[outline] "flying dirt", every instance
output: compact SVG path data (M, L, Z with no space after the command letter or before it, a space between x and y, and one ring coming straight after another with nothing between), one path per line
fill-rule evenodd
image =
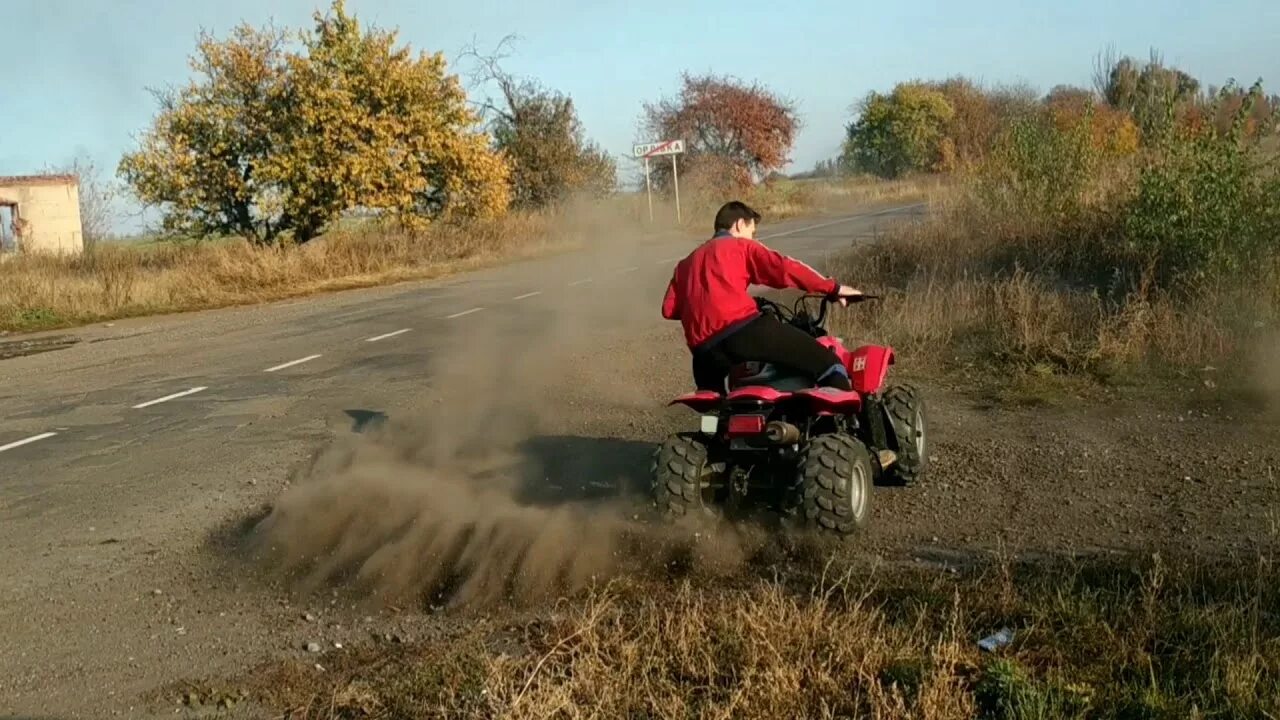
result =
M650 514L648 477L652 447L603 439L594 447L555 442L554 432L579 410L555 401L585 379L562 371L579 356L599 351L599 327L635 325L627 315L658 314L635 299L655 292L624 274L610 279L612 301L593 293L591 303L574 294L528 319L464 327L451 351L435 357L422 376L431 378L432 394L417 415L387 422L363 434L339 439L294 473L289 485L248 538L252 556L304 592L339 586L376 601L451 606L530 602L573 592L624 574L655 572L730 573L769 540L766 532L750 524L691 528L656 522ZM623 411L651 407L656 400L621 378L596 403ZM628 267L628 243L622 242L614 252L600 247L584 267Z

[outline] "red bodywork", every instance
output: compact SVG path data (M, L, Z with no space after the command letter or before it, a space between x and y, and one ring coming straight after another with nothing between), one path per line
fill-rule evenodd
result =
M749 386L734 390L727 395L728 402L756 401L764 403L775 404L791 396L791 393L783 392L767 386Z
M890 367L895 361L892 347L867 345L849 352L837 338L825 336L818 339L819 343L831 349L849 372L854 391L834 391L830 388L802 390L794 393L784 392L765 386L752 386L736 389L726 396L713 391L698 391L679 396L672 401L671 405L682 404L702 414L717 409L727 400L731 402L752 401L767 404L776 404L795 399L804 400L814 412L821 414L844 414L856 412L862 408L862 396L877 392L883 387Z
M682 395L671 401L670 405L680 404L685 405L698 412L704 412L715 409L720 405L722 399L722 395L712 391L701 390Z
M846 366L849 371L852 385L856 392L864 395L878 392L883 386L890 367L894 362L894 353L891 347L870 345L860 347L849 354L849 360Z
M814 412L821 414L847 414L856 412L862 408L862 397L859 393L852 391L840 391L829 388L821 389L816 388L799 391L793 395L803 398L808 401Z
M882 388L890 367L894 362L894 350L887 346L866 345L849 352L840 340L831 336L818 337L818 343L831 349L849 373L854 390L863 395L877 392Z
M852 357L852 355L839 339L828 335L817 338L818 344L831 349L836 355L841 364L849 370Z

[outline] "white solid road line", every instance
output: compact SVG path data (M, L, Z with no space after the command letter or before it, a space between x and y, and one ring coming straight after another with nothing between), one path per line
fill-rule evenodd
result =
M291 361L267 369L263 372L275 372L290 367L305 363L323 356L320 354L317 354Z
M454 319L458 318L478 312L479 312L485 309L482 307L477 307L447 316L445 319Z
M198 393L209 388L202 386L193 388L156 399L133 406L133 409L140 409Z
M639 268L635 266L622 269L617 272L618 275L626 274L637 271Z
M592 283L594 281L590 278L581 280L575 281L568 283L568 286L571 287Z
M0 452L4 452L10 450L43 440L58 435L54 432L47 432L1 446L0 447Z
M411 331L411 328L406 328L369 338L364 341L369 342L375 342L404 334Z
M530 298L536 296L541 295L543 291L534 291L532 292L526 293L513 298L513 301L516 301Z

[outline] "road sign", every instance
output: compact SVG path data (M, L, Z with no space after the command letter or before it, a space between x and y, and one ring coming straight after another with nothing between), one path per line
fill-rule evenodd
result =
M664 141L638 144L633 147L633 156L637 158L655 157L655 156L679 154L684 152L684 145L683 140L670 140Z
M641 143L633 146L633 156L644 160L646 187L648 197L650 222L653 218L652 197L650 178L649 158L666 155L671 157L677 218L677 222L681 222L681 213L679 197L678 172L675 155L684 153L684 141L679 139L648 143Z

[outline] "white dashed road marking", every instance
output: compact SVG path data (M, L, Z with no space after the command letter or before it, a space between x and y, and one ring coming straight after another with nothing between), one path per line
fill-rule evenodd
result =
M133 409L140 409L198 393L209 388L202 386L193 388L149 401L133 406Z
M854 220L910 210L927 205L927 202L913 205L889 208L884 210L847 217L794 229L762 237L762 240L780 238L850 222ZM132 409L141 409L199 393L208 389L203 385L135 405ZM0 446L1 453L57 436L57 432L46 432ZM268 368L264 372L274 372L315 360L323 355L315 354ZM367 338L365 342L376 342L411 332L411 327L398 330ZM455 319L482 311L485 307L475 307L448 316L444 319ZM810 257L819 252L825 256L828 251L807 247L800 250L804 257ZM668 265L684 259L684 255L657 260L656 265ZM541 295L542 290L525 293L511 299L518 301ZM569 288L593 283L592 277L568 283ZM637 271L639 267L633 266L618 270L616 274L625 274ZM431 297L447 297L453 293L440 293ZM500 282L496 286L500 287L510 284Z
M58 433L52 432L47 432L1 446L0 447L0 452L4 452L49 438L54 436Z
M290 361L267 369L263 372L274 372L314 360L322 356L321 353Z
M366 339L366 342L375 342L386 339L392 338L411 331L411 328L405 328L399 330L376 336Z

